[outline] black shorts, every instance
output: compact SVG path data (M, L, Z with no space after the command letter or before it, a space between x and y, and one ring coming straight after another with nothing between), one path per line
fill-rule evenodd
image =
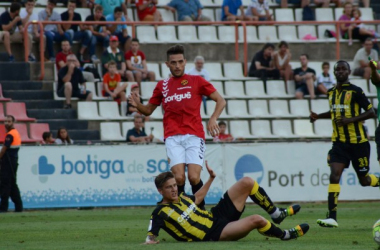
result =
M228 223L239 220L241 216L244 211L238 211L228 195L228 194L229 193L225 192L223 197L220 200L216 206L211 209L212 215L213 213L214 221L209 233L206 235L204 240L213 241L218 241L223 230Z
M82 94L79 89L75 89L75 91L73 88L72 92L72 96L70 97L76 97L80 99L86 99L87 97L91 92L87 90L85 94ZM64 86L62 87L61 88L57 90L57 95L60 97L65 97L64 92L65 87Z
M375 139L377 150L377 159L380 160L380 123L379 125L376 129L375 134Z
M351 162L358 176L365 176L369 171L370 146L369 142L360 143L356 144L337 142L333 142L333 148L329 151L328 156L328 161L329 165L332 163L341 163L345 164L345 168L348 168Z

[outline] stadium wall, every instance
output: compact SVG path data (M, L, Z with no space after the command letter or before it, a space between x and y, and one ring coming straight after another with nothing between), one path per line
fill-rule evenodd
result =
M161 199L154 186L154 176L169 169L164 145L92 145L90 146L24 146L19 153L18 183L22 194L25 208L46 208L100 206L122 206L153 205ZM207 197L207 204L216 203L227 188L244 176L250 176L259 182L267 191L274 201L278 202L295 201L325 201L327 197L327 186L329 182L329 169L326 162L326 155L332 144L325 142L299 142L295 143L263 143L241 144L208 144L206 152L206 158L217 174L216 178ZM349 168L344 174L341 182L342 190L339 200L380 200L380 193L378 188L361 188L353 168ZM374 152L371 157L372 168L370 172L380 175L380 169ZM202 179L207 181L208 175L204 168L202 172ZM186 184L186 190L191 193L190 185ZM371 143L372 149L375 149L375 144Z

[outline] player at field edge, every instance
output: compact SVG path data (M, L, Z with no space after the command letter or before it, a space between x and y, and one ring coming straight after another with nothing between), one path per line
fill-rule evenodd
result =
M175 239L179 241L235 241L245 237L253 230L257 229L259 233L269 237L276 237L282 240L288 240L295 239L305 234L309 228L309 224L300 224L288 230L283 230L273 224L258 214L239 219L244 211L247 198L249 197L257 204L269 213L270 209L275 210L271 215L273 222L280 224L286 217L297 213L300 209L300 205L294 205L285 210L277 208L256 181L249 177L244 177L238 181L231 187L227 191L216 206L209 211L201 210L198 206L206 195L212 183L216 176L215 172L209 167L206 160L206 168L209 174L209 178L202 188L192 196L187 195L184 193L178 193L176 182L174 175L170 172L165 172L158 175L155 179L155 184L159 193L163 196L162 200L157 206L152 214L145 244L156 244L160 242L157 238L160 229L164 230Z
M219 128L217 121L226 104L224 99L213 86L213 85L200 76L189 75L185 73L186 60L184 47L180 45L171 46L167 51L167 59L166 64L173 76L158 82L149 101L146 105L141 104L139 94L133 92L129 98L130 101L143 115L150 116L161 103L164 111L163 126L164 124L164 137L169 166L175 177L178 188L180 193L184 192L186 179L185 172L186 164L188 169L188 179L192 187L193 194L197 192L203 185L200 175L204 161L205 150L206 150L204 129L202 123L202 119L200 115L200 106L202 102L202 96L209 96L216 104L215 109L208 122L207 129L213 137L219 135ZM204 202L199 206L204 208Z
M375 117L375 113L371 104L361 88L350 83L349 76L351 73L350 65L345 61L340 60L334 66L334 72L337 82L336 86L328 90L328 95L330 110L324 113L318 114L311 111L310 117L310 121L314 122L318 119L332 119L333 132L332 137L333 144L331 149L328 154L328 161L330 168L330 183L328 187L328 213L326 219L318 219L317 222L321 227L338 227L337 216L337 206L340 189L340 180L344 169L349 167L351 161L362 187L367 186L379 187L379 177L369 173L370 146L362 121ZM365 112L361 113L362 108Z
M377 70L377 62L369 58L370 62L369 61L369 65L371 69L371 77L370 77L372 84L376 87L377 93L377 98L379 102L380 100L380 76ZM376 129L375 136L375 140L377 148L377 158L380 164L380 125L378 125L378 126ZM380 122L380 110L377 106L377 116Z

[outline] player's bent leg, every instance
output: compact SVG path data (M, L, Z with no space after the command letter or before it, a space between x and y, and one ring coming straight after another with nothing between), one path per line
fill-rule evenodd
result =
M235 207L238 211L243 211L246 201L250 193L254 186L255 181L252 178L248 177L244 177L241 179L232 186L227 190L229 196Z
M245 218L241 219L240 220L228 223L222 232L219 240L222 241L231 241L238 240L245 237L246 236L254 229L259 228L265 228L267 225L268 221L259 215L252 215ZM280 231L281 235L283 234L282 230L281 232Z

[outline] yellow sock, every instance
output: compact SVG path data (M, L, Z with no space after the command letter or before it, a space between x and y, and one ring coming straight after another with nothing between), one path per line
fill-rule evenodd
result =
M370 185L374 187L380 186L379 185L379 178L376 176L372 174L368 174L368 176L369 176L371 180L371 184Z
M331 193L336 193L334 192L340 193L340 184L329 184L328 188L328 192Z
M263 227L262 228L258 228L258 232L263 235L268 235L264 233L267 232L271 227L271 221L270 223L267 219L267 224Z
M255 181L254 180L254 185L250 193L250 195L255 195L257 192L259 188L259 184Z

